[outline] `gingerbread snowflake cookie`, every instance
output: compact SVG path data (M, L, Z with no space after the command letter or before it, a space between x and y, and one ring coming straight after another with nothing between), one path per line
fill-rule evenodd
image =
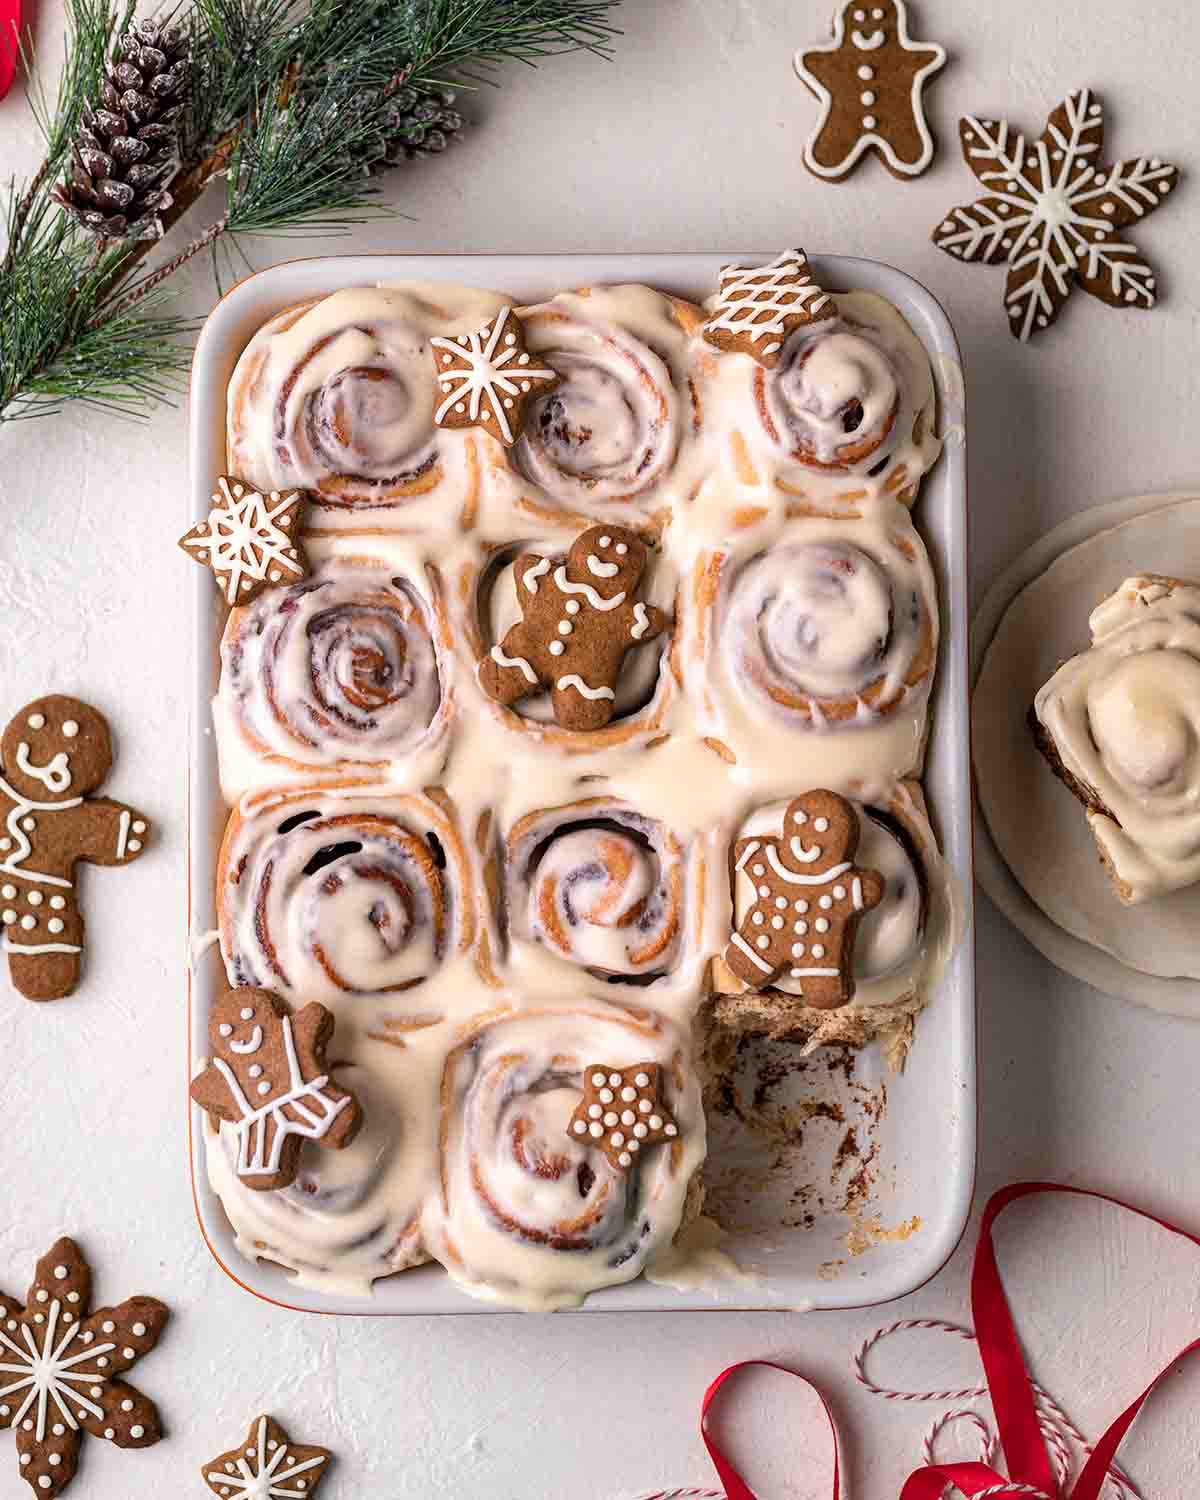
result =
M264 1414L253 1420L245 1441L204 1465L201 1474L210 1491L222 1500L291 1500L311 1500L326 1473L332 1457L330 1451L322 1447L295 1444L274 1417Z
M235 476L222 476L213 494L210 512L181 538L178 544L189 557L210 567L229 606L248 604L266 588L294 583L308 575L308 564L295 537L308 499L302 490L262 492Z
M120 1448L144 1448L156 1443L163 1434L155 1404L119 1377L156 1346L170 1316L166 1305L152 1297L136 1296L90 1314L91 1271L76 1243L62 1237L39 1262L24 1305L0 1292L0 1429L11 1428L15 1434L20 1474L40 1498L58 1496L75 1474L83 1433L108 1440Z
M108 724L98 711L77 699L53 694L31 702L12 718L0 739L0 925L13 984L28 1000L45 1001L66 997L78 983L84 939L84 923L75 891L76 866L80 861L109 866L128 865L142 853L151 835L148 818L125 804L90 796L108 776L113 757Z
M564 559L550 559L531 553L520 555L513 570L523 617L479 664L479 680L486 694L506 705L548 688L557 724L570 730L595 730L607 725L614 711L616 683L626 652L660 635L671 623L663 611L636 598L648 559L647 547L632 531L602 524L580 534Z
M604 1064L592 1064L583 1073L583 1096L568 1125L568 1134L602 1151L614 1169L623 1172L629 1170L644 1149L679 1137L678 1127L662 1100L662 1067L656 1064L643 1063L617 1068Z
M522 324L507 305L478 330L455 337L435 337L431 339L441 397L434 419L442 427L482 427L508 447L515 443L523 428L525 404L536 388L542 394L559 378L554 370L536 366L526 347Z
M720 270L719 287L702 330L705 341L722 350L748 354L767 369L777 365L784 343L795 329L836 315L836 304L814 281L804 250L790 248L768 265L756 268L729 264Z
M812 790L790 802L785 812L781 838L763 837L740 839L735 848L735 872L745 871L754 883L756 897L724 951L724 962L751 989L761 989L785 971L790 979L800 981L804 1003L817 1008L832 1009L846 1004L854 995L852 968L856 930L862 914L881 903L885 882L877 871L858 868L853 862L860 836L858 814L847 800L828 790Z
M363 1120L356 1096L331 1082L324 1054L334 1029L334 1016L315 1001L293 1015L285 1001L268 991L249 987L230 991L213 1005L209 1027L212 1060L191 1084L191 1098L215 1120L233 1124L238 1138L237 1174L247 1187L268 1191L288 1186L295 1179L301 1146L307 1139L337 1150L351 1143Z
M905 0L885 0L876 4L847 4L835 15L831 42L795 53L795 71L821 103L818 122L804 149L804 164L813 174L830 181L845 178L869 150L875 152L894 175L908 179L922 174L933 160L934 146L925 116L923 96L926 83L946 63L946 52L940 45L915 43L909 35Z
M1178 183L1178 169L1158 159L1140 157L1110 165L1101 163L1105 122L1100 101L1087 89L1074 92L1053 111L1041 136L1031 144L1005 122L967 116L959 124L964 158L987 192L970 205L955 208L933 233L933 243L958 259L992 264L1008 261L1005 301L1012 333L1024 342L1053 323L1074 285L1114 307L1151 308L1156 301L1156 277L1135 246L1121 238L1118 231L1151 213Z

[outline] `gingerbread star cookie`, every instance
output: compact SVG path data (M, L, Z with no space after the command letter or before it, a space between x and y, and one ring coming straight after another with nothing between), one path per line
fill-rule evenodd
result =
M584 1096L568 1124L568 1135L577 1140L582 1140L602 1151L614 1169L627 1172L643 1149L678 1137L678 1127L662 1100L662 1067L656 1064L642 1063L617 1068L604 1064L592 1064L583 1071Z
M287 1186L295 1179L301 1146L306 1139L337 1150L351 1143L363 1120L356 1096L331 1082L324 1054L334 1029L334 1016L315 1001L293 1015L285 1001L266 990L247 987L228 992L213 1005L209 1027L212 1056L208 1066L191 1082L190 1097L215 1120L233 1123L238 1139L237 1173L248 1188L269 1191Z
M114 755L107 721L97 710L75 698L51 694L27 704L10 721L0 738L0 926L13 985L29 1000L46 1001L69 996L79 980L84 942L84 923L76 888L76 866L82 862L105 866L125 866L141 856L151 836L149 820L135 808L94 795L110 772Z
M959 123L963 156L986 192L971 205L955 208L933 233L933 243L958 259L989 264L1007 261L1009 268L1004 300L1012 333L1024 342L1053 323L1075 284L1112 307L1151 308L1156 302L1156 276L1137 248L1117 232L1149 214L1174 190L1180 176L1176 168L1157 158L1138 157L1110 165L1103 164L1104 122L1102 104L1089 89L1074 92L1051 113L1042 135L1030 144L1004 121L966 117Z
M169 1309L157 1299L137 1295L116 1306L89 1312L92 1280L90 1267L75 1242L64 1236L39 1260L24 1306L0 1292L0 1429L11 1428L15 1432L19 1473L39 1497L51 1499L65 1489L75 1473L84 1432L123 1448L144 1448L156 1443L162 1434L156 1405L119 1377L156 1346L169 1318Z
M757 899L745 914L724 952L724 962L748 987L760 990L785 970L789 978L800 981L804 1003L817 1008L832 1009L846 1004L854 995L853 950L859 919L883 899L884 881L878 872L857 867L853 862L860 836L858 813L848 801L829 790L812 790L793 800L785 811L781 838L759 837L740 839L734 849L735 871L746 871L754 882Z
M721 269L718 289L702 333L707 342L720 349L748 354L766 369L775 367L788 336L797 328L836 315L836 304L814 281L804 250L790 248L768 265L756 268L729 264Z
M883 0L876 4L852 3L843 6L834 18L831 42L795 53L795 70L821 103L819 120L804 150L804 163L813 174L829 181L845 178L869 150L875 152L894 175L908 179L922 174L933 160L934 146L924 113L923 93L927 81L946 64L946 51L937 44L918 44L910 38L905 0Z
M511 704L539 690L549 689L557 724L571 730L595 730L607 725L614 711L616 683L626 652L651 640L667 628L670 619L660 610L635 598L649 558L645 544L632 531L616 526L595 526L579 536L564 559L550 559L532 553L519 556L513 569L523 617L479 664L479 679L484 692L502 704Z
M266 588L293 583L308 575L308 564L295 537L307 501L303 490L262 492L235 476L222 476L213 494L210 513L180 538L179 545L189 557L210 567L229 606L247 604Z
M559 378L554 370L535 365L526 347L522 324L507 305L491 320L475 331L455 337L435 337L430 340L436 363L436 376L442 398L434 413L437 425L453 428L480 426L509 447L517 440L523 427L525 404L536 388L542 393Z
M202 1466L201 1474L210 1491L222 1500L274 1500L292 1496L294 1500L311 1500L325 1476L332 1454L326 1448L293 1443L285 1429L271 1416L264 1414L254 1420L243 1443Z

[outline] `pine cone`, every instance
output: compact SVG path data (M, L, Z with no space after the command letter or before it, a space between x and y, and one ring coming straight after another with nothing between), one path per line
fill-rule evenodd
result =
M99 98L85 102L67 179L53 189L57 202L89 232L105 238L156 238L163 232L159 215L173 202L167 188L178 167L176 119L183 107L189 74L186 37L177 29L143 20L132 22L122 35L100 82Z
M453 106L457 95L449 89L420 90L405 85L388 102L388 109L378 128L366 133L353 131L344 148L344 164L348 170L370 175L396 165L403 160L413 160L443 151L465 126L465 119ZM378 110L378 96L365 92L350 100L349 111L352 118ZM303 111L305 101L303 96L297 101L299 112Z

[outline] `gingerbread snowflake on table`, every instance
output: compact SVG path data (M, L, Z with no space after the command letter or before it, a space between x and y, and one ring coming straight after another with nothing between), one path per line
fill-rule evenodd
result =
M766 266L752 267L729 264L720 270L718 291L703 329L704 339L719 349L749 354L764 367L771 368L778 362L784 343L795 328L836 315L836 305L814 280L804 250L788 249Z
M1156 300L1156 276L1135 246L1119 237L1118 231L1151 213L1178 183L1178 169L1156 158L1140 158L1102 165L1104 125L1102 105L1088 89L1076 91L1052 112L1042 135L1030 145L1005 122L964 117L959 126L964 158L988 192L973 204L955 208L933 233L933 243L960 260L1009 264L1005 301L1012 332L1023 341L1051 325L1075 284L1111 306L1151 308Z
M307 575L308 566L293 535L303 514L306 497L302 491L263 493L234 476L222 476L212 497L212 506L206 518L197 523L178 542L187 555L211 568L226 599L231 606L249 603L265 588L298 581Z
M507 305L477 331L452 337L433 337L430 342L435 354L438 381L443 398L434 415L438 425L448 427L481 426L510 447L522 431L525 402L536 386L545 389L559 378L553 369L535 367L525 345L523 327Z
M332 1456L326 1448L294 1444L287 1433L271 1416L263 1414L252 1423L244 1442L203 1466L201 1473L210 1490L223 1500L309 1500L321 1483Z
M62 1237L38 1263L24 1305L0 1293L0 1427L15 1430L20 1474L39 1496L55 1497L75 1474L82 1432L106 1439L123 1448L142 1448L158 1442L162 1431L154 1403L118 1377L155 1347L169 1317L168 1308L156 1299L139 1296L89 1314L91 1270L75 1242Z

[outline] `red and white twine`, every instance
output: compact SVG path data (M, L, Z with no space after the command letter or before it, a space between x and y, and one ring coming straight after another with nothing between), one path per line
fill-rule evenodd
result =
M895 1322L877 1330L864 1341L854 1357L855 1378L871 1393L893 1402L950 1403L988 1398L989 1392L985 1385L955 1389L924 1391L897 1390L879 1385L866 1372L867 1355L886 1339L901 1332L930 1331L945 1334L975 1345L977 1339L973 1329L938 1319L908 1319ZM1060 1493L1066 1490L1073 1463L1072 1444L1087 1459L1094 1448L1068 1416L1059 1402L1036 1381L1030 1380L1039 1426L1053 1462ZM992 1464L998 1448L998 1439L987 1419L973 1408L957 1407L939 1416L923 1440L922 1455L925 1465L933 1465L935 1442L946 1428L959 1421L969 1422L981 1436L981 1462ZM1107 1481L1116 1500L1142 1500L1138 1487L1115 1461L1107 1467ZM979 1492L975 1500L986 1500L990 1496L1028 1494L1042 1500L1058 1500L1033 1486L1015 1482Z

